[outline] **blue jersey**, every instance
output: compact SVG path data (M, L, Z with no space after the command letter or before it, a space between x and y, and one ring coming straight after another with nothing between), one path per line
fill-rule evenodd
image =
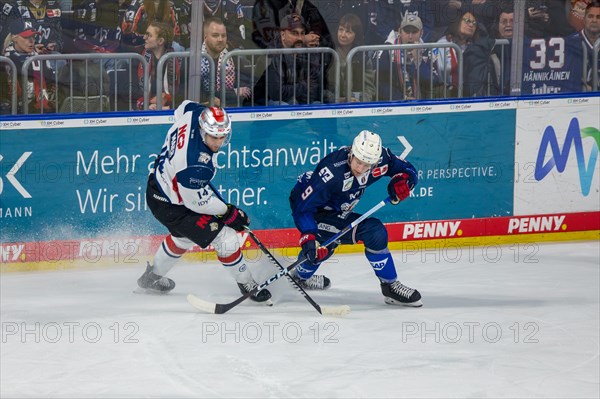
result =
M383 148L382 155L377 165L370 171L358 177L354 177L350 169L349 160L350 147L342 147L321 160L313 172L307 172L300 176L297 183L293 189L290 198L294 222L302 234L316 234L318 229L314 214L321 210L330 210L338 212L342 218L353 210L358 203L366 188L380 179L384 176L392 176L398 173L407 173L410 177L409 185L414 186L417 182L417 172L412 164L395 156L389 149Z
M582 49L581 40L573 36L565 38L559 37L532 39L524 44L524 52L522 86L521 94L543 94L577 92L582 91Z

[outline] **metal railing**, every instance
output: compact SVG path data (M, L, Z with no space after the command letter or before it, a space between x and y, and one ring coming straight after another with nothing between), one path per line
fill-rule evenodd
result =
M599 81L599 73L600 73L598 65L599 61L600 45L600 38L594 43L593 52L593 56L592 75L593 73L592 80L592 90L596 91L600 90Z
M43 79L44 73L44 69L49 67L45 65L45 61L54 61L55 66L57 61L65 61L72 68L72 60L82 60L86 62L87 69L87 63L96 60L115 60L129 60L129 66L130 82L134 80L131 79L132 67L131 61L135 59L142 65L144 78L143 96L144 100L144 109L148 109L150 83L148 63L144 57L136 53L113 53L109 54L63 54L37 55L27 58L22 67L21 72L23 82L29 81L29 69L33 62L39 62L40 72L39 80ZM23 90L22 97L23 111L24 115L29 113L28 95L27 90ZM101 73L99 77L100 83L99 93L103 93L104 85L103 76ZM54 79L54 83L57 88L59 87L58 72L55 67ZM59 109L60 98L57 91L55 101L55 110ZM69 84L71 95L73 92L73 88L72 69L70 70L71 78ZM85 94L82 98L90 98L87 95L88 84L86 75ZM117 78L113 83L116 92L118 85ZM131 94L131 87L129 87L130 100L132 101ZM44 107L41 107L41 113L44 113ZM102 108L103 102L100 102L100 108ZM116 108L116 95L115 97L115 110Z
M13 61L9 57L0 56L0 64L6 63L10 69L10 76L11 76L10 80L11 88L10 87L11 95L11 112L13 115L17 114L18 99L17 94L17 68Z
M497 81L498 87L498 95L510 95L510 91L509 86L510 82L506 82L505 79L506 75L504 70L505 66L510 66L505 62L511 44L509 40L505 39L496 39L495 43L495 47L500 47L500 57L499 62L500 62ZM493 94L490 89L492 84L491 79L491 73L496 72L491 70L488 76L488 96ZM506 86L508 88L508 92L503 91ZM507 47L509 47L509 49L507 52Z
M413 50L420 50L443 49L443 57L446 58L445 50L452 48L456 52L458 71L458 97L462 97L463 85L463 62L462 51L458 45L454 43L447 43L443 44L435 43L421 43L417 44L404 44L368 45L355 47L347 54L347 93L351 92L353 80L352 71L352 60L359 53L363 53L363 64L366 56L372 53L372 58L375 64L375 86L378 88L375 100L389 101L393 98L379 99L380 65L378 55L385 51L392 52L398 50L404 53L403 55L406 60L406 52ZM433 89L433 69L436 67L431 59L429 83L431 91ZM389 67L390 75L393 71L392 64L394 63L391 56L389 59ZM444 67L444 76L442 81L446 83L448 76L448 70ZM390 98L392 95L392 79L389 79L389 87ZM445 83L443 87L445 98L447 95L447 88ZM418 82L421 76L417 76Z
M385 51L399 51L405 54L411 50L426 51L431 55L431 49L442 49L442 58L451 47L457 55L458 88L453 94L462 97L465 83L463 73L464 66L461 48L453 43L421 43L413 44L362 46L352 49L346 57L346 81L342 82L339 54L330 48L256 49L257 50L236 49L229 52L221 59L220 69L206 52L200 55L208 61L208 105L214 105L216 96L220 95L221 106L254 106L256 93L252 90L251 97L245 102L237 94L235 103L228 99L226 85L222 83L217 94L216 83L218 70L220 82L225 82L227 77L227 62L234 62L236 87L246 84L253 88L258 79L265 73L267 92L269 83L267 71L270 62L279 58L281 66L281 58L286 55L294 55L292 68L296 68L297 55L305 53L308 57L308 69L319 66L320 88L334 93L334 98L327 101L336 103L340 101L339 95L343 84L348 96L352 91L354 58L362 54L363 92L367 61L374 63L376 94L373 101L389 101L389 98L379 98L380 68L377 55ZM119 92L127 92L121 95L126 110L131 110L135 100L132 96L132 85L138 83L137 74L131 62L139 62L143 71L143 109L149 109L150 84L156 84L156 93L162 93L168 83L172 91L174 109L181 100L188 98L187 84L164 81L168 63L184 58L184 71L189 70L190 52L172 52L164 55L157 63L156 82L150 82L148 61L138 53L99 54L38 55L27 58L21 70L23 82L31 81L31 64L37 62L40 68L39 75L44 76L44 68L49 68L46 62L55 63L62 61L69 72L70 80L66 97L77 98L83 103L76 111L72 102L65 107L60 107L61 98L56 93L55 111L80 112L118 110ZM99 77L100 95L102 101L104 86L110 86L110 102L98 101L98 96L88 93L87 71L91 61L103 64L111 61L114 65L107 74L115 73L107 82L101 73ZM19 100L21 100L23 113L29 113L28 88L23 88L21 98L17 95L18 70L10 58L0 56L0 63L8 65L7 71L11 76L11 113L19 113ZM494 95L492 87L496 82L500 89L499 94L503 95L505 72L508 40L496 40L496 46L500 46L500 70L489 69L486 95ZM591 67L589 65L589 50L584 45L583 60L584 75L588 78L591 69L591 90L599 90L598 63L600 48L600 39L594 44ZM73 88L73 61L85 61L86 80L83 93L76 97ZM439 78L443 88L439 98L447 98L448 92L446 84L449 72L444 69ZM127 87L119 80L117 70L130 75L121 77L131 85ZM157 109L162 109L163 97L158 95L156 99ZM55 87L64 82L58 82L58 73L53 76ZM310 56L318 57L316 63L310 63ZM326 102L322 91L319 102ZM316 87L307 86L309 94ZM331 78L325 88L326 75ZM431 69L436 67L431 57ZM48 112L42 106L41 113ZM330 64L326 65L325 56ZM281 99L281 85L279 92Z
M184 59L184 70L189 72L190 52L171 52L162 56L157 65L157 72L156 93L163 93L164 83L164 73L167 62L171 61L174 69L176 60L176 59L180 58ZM215 76L216 76L214 60L206 53L202 53L200 56L208 61L209 69L209 84L208 102L210 106L214 106L215 88ZM183 86L183 99L188 99L188 87L186 79L186 76L182 76L182 81L179 86ZM171 86L173 89L173 93L169 93L173 96L173 105L177 96L177 92L179 89L175 83L176 82L171 82ZM162 109L162 96L157 95L157 109Z
M265 85L265 97L268 101L268 91L269 83L268 78L269 58L275 56L279 56L279 61L280 68L282 64L281 60L284 55L294 55L292 69L296 71L298 54L308 54L307 64L308 68L307 75L311 75L311 55L314 54L320 55L319 66L320 64L320 82L317 88L311 86L310 82L307 82L307 97L310 98L311 90L315 90L321 89L320 97L321 103L324 102L324 88L326 80L327 69L324 58L325 54L331 55L335 74L335 80L334 85L336 92L336 99L339 92L339 56L336 51L330 48L318 48L285 48L252 50L244 49L236 49L229 52L224 56L221 62L220 74L221 88L221 106L226 106L226 93L227 89L224 84L226 76L226 67L228 60L237 57L236 70L236 81L238 85L241 80L241 61L242 57L250 57L250 62L248 63L251 67L249 82L257 82L257 77L256 68L259 63L256 61L256 57L265 57L264 61ZM255 93L252 89L250 103L251 107L255 105ZM237 106L241 106L240 96L237 96ZM279 101L283 98L280 84L279 97ZM294 98L296 94L295 90L296 76L294 73Z

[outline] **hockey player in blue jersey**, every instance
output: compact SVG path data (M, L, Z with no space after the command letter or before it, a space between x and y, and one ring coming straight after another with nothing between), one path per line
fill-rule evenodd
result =
M328 289L332 282L323 275L314 274L322 262L331 257L337 243L329 247L320 247L318 242L324 242L360 216L353 211L366 188L384 176L392 177L387 188L393 204L397 204L409 196L418 179L416 170L410 163L395 156L389 149L383 147L379 134L364 130L357 135L351 147L343 147L322 159L313 172L307 172L300 176L290 195L290 203L295 224L301 234L300 243L302 249L298 258L306 257L305 262L296 267L291 274L305 289ZM365 247L365 255L379 280L386 304L403 305L417 307L422 306L420 293L398 281L393 259L388 248L388 237L386 229L380 220L371 217L360 223L350 232L338 241L343 244L352 244L362 241Z
M236 231L241 231L250 224L248 216L234 205L225 203L210 184L216 173L216 155L220 148L227 145L232 135L231 122L226 112L220 107L206 107L190 101L185 101L175 110L175 122L168 132L162 149L149 176L146 194L147 203L155 218L171 232L164 240L155 255L152 264L148 263L145 273L138 280L139 287L149 291L167 293L175 287L175 282L165 276L183 254L196 244L203 248L212 245L220 261L231 273L243 295L257 287L241 251ZM263 288L251 297L254 301L270 303L271 292Z

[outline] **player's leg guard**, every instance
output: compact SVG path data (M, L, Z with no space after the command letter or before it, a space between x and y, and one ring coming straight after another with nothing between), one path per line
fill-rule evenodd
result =
M175 286L175 282L165 276L186 251L195 244L186 238L175 237L168 235L163 241L161 245L155 254L153 264L148 263L145 272L137 281L139 287L151 291L163 293L171 291Z
M330 279L323 275L318 275L314 274L321 264L322 262L315 264L311 264L306 261L296 267L289 273L297 282L300 285L306 290L323 290L328 289L331 285ZM329 258L334 252L330 249L329 253L323 260L323 261ZM302 260L305 256L302 250L297 258Z
M390 283L397 280L397 275L394 261L388 249L386 248L377 251L365 247L365 255L372 267L376 275L380 280L381 282Z
M417 307L422 306L421 295L417 290L404 285L398 280L393 258L387 248L383 250L376 252L366 248L365 254L380 281L381 288L385 303L390 304Z
M249 292L258 286L248 269L247 263L243 257L241 252L237 234L234 230L228 227L224 227L219 233L212 243L212 245L217 253L218 259L234 278L242 294ZM267 289L263 289L250 297L253 300L257 302L266 302L271 298L271 294Z
M155 273L162 276L166 275L179 260L184 253L195 245L191 240L183 237L175 237L169 234L163 241L155 254L153 264Z
M381 222L377 219L367 219L360 238L362 239L365 245L365 255L380 281L381 288L385 303L390 304L418 307L422 306L421 295L417 290L404 285L398 280L394 261L387 246L388 242L387 232Z

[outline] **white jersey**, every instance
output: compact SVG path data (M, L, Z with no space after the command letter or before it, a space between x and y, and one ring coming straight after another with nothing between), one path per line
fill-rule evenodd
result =
M184 206L198 214L221 215L227 211L227 206L209 184L216 173L216 155L205 144L200 133L199 117L205 106L189 101L184 101L175 112L175 122L168 132L163 146L155 164L156 168L154 172L157 185L164 195L172 204Z

